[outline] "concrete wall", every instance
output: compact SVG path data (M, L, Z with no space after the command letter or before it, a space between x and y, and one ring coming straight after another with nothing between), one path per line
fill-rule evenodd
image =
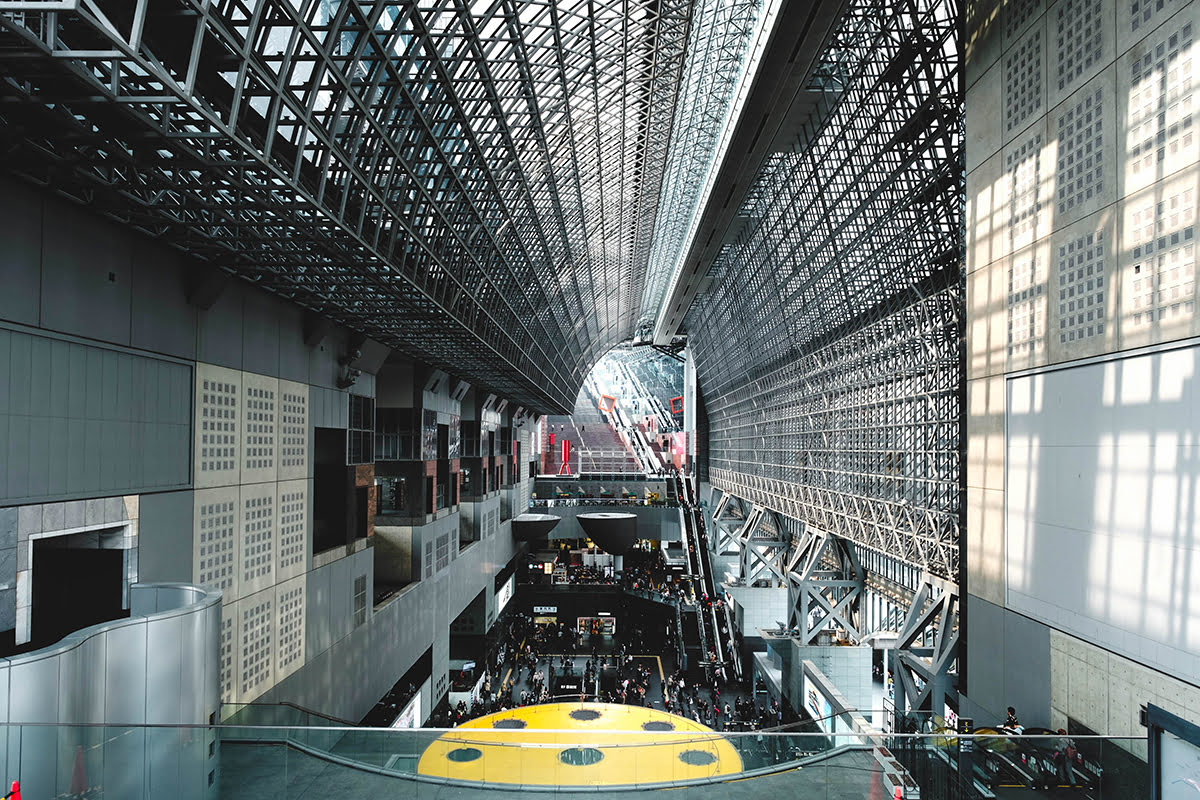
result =
M966 707L980 723L1002 719L1005 705L1016 705L1025 724L1064 726L1072 719L1102 733L1142 735L1131 708L1153 699L1160 683L1138 677L1186 667L1174 695L1179 708L1192 708L1200 694L1191 631L1192 489L1193 404L1187 403L1193 364L1166 368L1170 357L1139 349L1181 342L1199 334L1194 259L1200 151L1191 108L1200 6L1196 2L1122 3L1109 0L984 0L969 5L966 26L966 168L968 433L966 562L967 624ZM1081 363L1100 356L1102 366Z
M369 566L372 550L313 571L309 577L309 652L306 664L263 695L261 702L289 701L342 718L356 720L362 718L427 649L433 646L433 691L431 700L435 705L445 694L449 660L449 625L482 590L490 607L494 607L494 576L513 558L515 548L507 522L494 536L473 543L458 553L452 562L432 576L413 583L375 609L370 609L365 624L355 626L348 616L348 601L342 589L356 570ZM457 531L457 519L450 520Z
M856 709L869 718L873 704L871 669L872 661L871 647L803 646L794 640L790 643L792 653L790 662L786 665L783 680L793 707L802 708L803 662L808 661L815 665L838 691L850 709Z
M514 552L508 525L501 521L499 495L487 500L485 514L469 520L486 538L459 552L459 516L448 511L412 532L416 584L377 610L373 609L374 552L367 541L312 556L312 430L347 427L347 392L336 388L350 333L335 325L321 341L306 345L306 311L240 280L223 279L203 264L48 194L5 178L0 181L0 427L0 630L14 629L21 599L20 521L55 517L77 499L83 506L118 499L140 509L131 574L144 581L186 581L217 586L225 592L219 644L224 701L285 699L337 716L360 718L427 647L435 648L434 700L445 693L449 621L486 586L490 604L494 575ZM393 384L387 391L405 393L449 414L460 410L447 389L434 395ZM351 391L372 397L376 378L366 370ZM205 286L220 289L204 304L188 302ZM511 491L516 498L529 498L533 482L520 482ZM372 345L371 351L380 363L387 349Z

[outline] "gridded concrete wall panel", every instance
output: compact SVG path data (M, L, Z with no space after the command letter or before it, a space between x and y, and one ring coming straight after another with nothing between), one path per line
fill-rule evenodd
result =
M1039 19L1011 50L1006 53L1003 60L1004 78L1004 127L1007 139L1019 135L1029 123L1043 116L1047 108L1046 87L1047 80L1046 37L1044 19Z
M1001 16L1003 17L1003 33L1006 45L1010 45L1024 32L1041 17L1045 10L1045 0L1014 0L1002 4Z
M278 380L249 372L242 372L242 420L240 462L241 473L240 482L246 484L277 480L278 472L279 433L278 424L280 405Z
M220 695L223 703L235 703L240 701L237 692L240 658L240 621L237 602L224 602L222 607L219 642Z
M1052 228L1057 230L1114 203L1118 197L1117 113L1116 69L1112 66L1067 97L1050 112L1047 129L1053 148L1053 167Z
M1031 244L1039 238L1049 233L1053 220L1053 178L1055 170L1054 149L1047 146L1048 138L1044 117L1033 123L1030 128L1007 145L1003 151L1004 181L1007 185L1007 209L997 209L1001 224L1007 232L1007 253L1013 253Z
M278 517L278 537L276 577L281 581L303 574L307 564L310 547L309 529L310 525L308 481L302 479L278 483L276 505Z
M305 478L308 456L308 433L309 419L308 408L309 390L308 385L280 379L278 383L278 477L280 481Z
M197 489L240 484L241 465L242 387L242 372L199 362L196 366L195 395L196 417L194 451L195 457L195 485Z
M1200 153L1196 116L1199 103L1194 96L1197 80L1197 36L1200 32L1196 4L1191 5L1169 18L1121 57L1117 66L1118 84L1129 88L1118 93L1123 149L1119 155L1122 161L1122 195L1132 195L1181 170L1194 168Z
M1127 348L1194 335L1196 331L1196 267L1197 201L1200 194L1200 171L1194 166L1129 196L1123 202L1121 285L1119 321L1122 346Z
M1195 4L1185 0L1130 0L1117 4L1116 31L1118 53L1123 53L1130 49L1136 42L1154 31L1167 20L1172 18L1182 9L1187 9Z
M275 598L275 588L268 589L243 598L238 604L237 612L240 623L239 658L237 682L237 694L241 702L250 702L276 683L274 666L276 637Z
M196 583L217 588L223 592L223 601L228 604L240 594L240 552L241 546L240 525L241 515L238 488L196 490L194 505L193 576Z
M305 658L305 612L306 600L305 596L306 578L301 575L280 583L275 586L275 604L277 616L275 637L276 681L281 681L303 665Z
M1110 212L1099 212L1055 232L1050 250L1051 266L1048 301L1049 311L1048 362L1053 363L1109 352L1117 347L1118 327L1116 320L1118 295L1117 266L1120 259L1116 242L1117 221Z
M1050 256L1046 243L1042 242L1021 249L1008 260L1006 295L1007 329L1006 351L1009 365L1031 366L1045 361L1048 314L1048 297L1047 278Z
M243 485L240 491L240 549L239 556L240 584L237 595L243 597L270 586L275 582L279 517L276 501L276 483Z
M1051 6L1047 15L1049 54L1048 108L1052 108L1097 74L1105 65L1112 62L1114 55L1114 31L1112 22L1116 3L1126 4L1129 0L1057 0Z

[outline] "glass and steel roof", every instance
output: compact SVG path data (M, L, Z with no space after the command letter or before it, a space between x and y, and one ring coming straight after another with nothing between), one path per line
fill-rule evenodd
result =
M537 410L567 410L591 365L614 344L630 338L641 316L655 225L679 226L681 214L661 215L660 202L686 206L693 163L713 144L758 4L755 0L370 0L89 0L37 3L0 1L0 137L16 170L297 303ZM703 76L682 94L684 76Z

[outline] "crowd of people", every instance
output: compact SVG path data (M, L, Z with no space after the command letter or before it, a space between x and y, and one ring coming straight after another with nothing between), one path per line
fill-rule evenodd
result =
M769 704L757 703L748 698L734 697L731 705L728 695L722 704L720 684L715 680L702 691L697 683L688 684L683 674L677 670L662 683L662 704L668 712L687 717L718 730L747 730L777 727L793 720L792 716L773 699Z
M594 651L584 664L579 690L563 697L555 697L552 692L556 677L568 678L576 676L576 639L570 629L556 624L532 625L528 616L518 616L510 625L506 640L501 642L484 671L480 691L474 694L470 703L461 700L453 707L434 714L430 723L436 727L452 727L484 715L520 707L562 700L585 700L646 706L652 673L621 646L612 655ZM568 652L550 655L537 648L552 643L563 644ZM600 675L602 670L614 670L616 679L608 688L601 688ZM516 640L516 631L529 632L529 636ZM497 683L496 678L503 670L507 675Z
M628 589L656 594L667 599L677 599L686 603L691 602L681 584L673 582L662 551L657 549L650 551L636 550L626 556L620 584Z

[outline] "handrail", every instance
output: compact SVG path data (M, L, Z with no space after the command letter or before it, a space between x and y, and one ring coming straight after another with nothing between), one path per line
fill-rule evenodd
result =
M58 722L0 722L0 729L33 728L155 729L231 731L327 731L333 733L401 734L476 731L502 731L516 735L535 731L539 733L580 734L579 728L557 729L540 728L534 729L477 729L424 727L420 728L392 728L356 726L268 726L239 724L115 722L64 723ZM941 743L948 739L978 741L999 739L996 733L966 734L949 731L930 733L837 733L785 731L781 729L756 729L744 731L676 731L672 733L683 735L694 735L698 738L710 738L715 734L728 738L751 737L758 735L813 738L843 737L847 738L928 740ZM1116 741L1145 742L1145 736L1121 735L1093 735L1071 734L1071 738L1077 741ZM1019 742L1025 740L1042 741L1059 740L1063 735L1046 733L1003 737L1004 741ZM639 729L605 729L603 734L661 736L662 732Z
M231 717L243 708L267 708L284 707L293 709L302 713L332 722L351 727L356 727L358 723L310 709L290 701L282 701L275 703L222 703L223 709L230 708L235 709L230 716Z

